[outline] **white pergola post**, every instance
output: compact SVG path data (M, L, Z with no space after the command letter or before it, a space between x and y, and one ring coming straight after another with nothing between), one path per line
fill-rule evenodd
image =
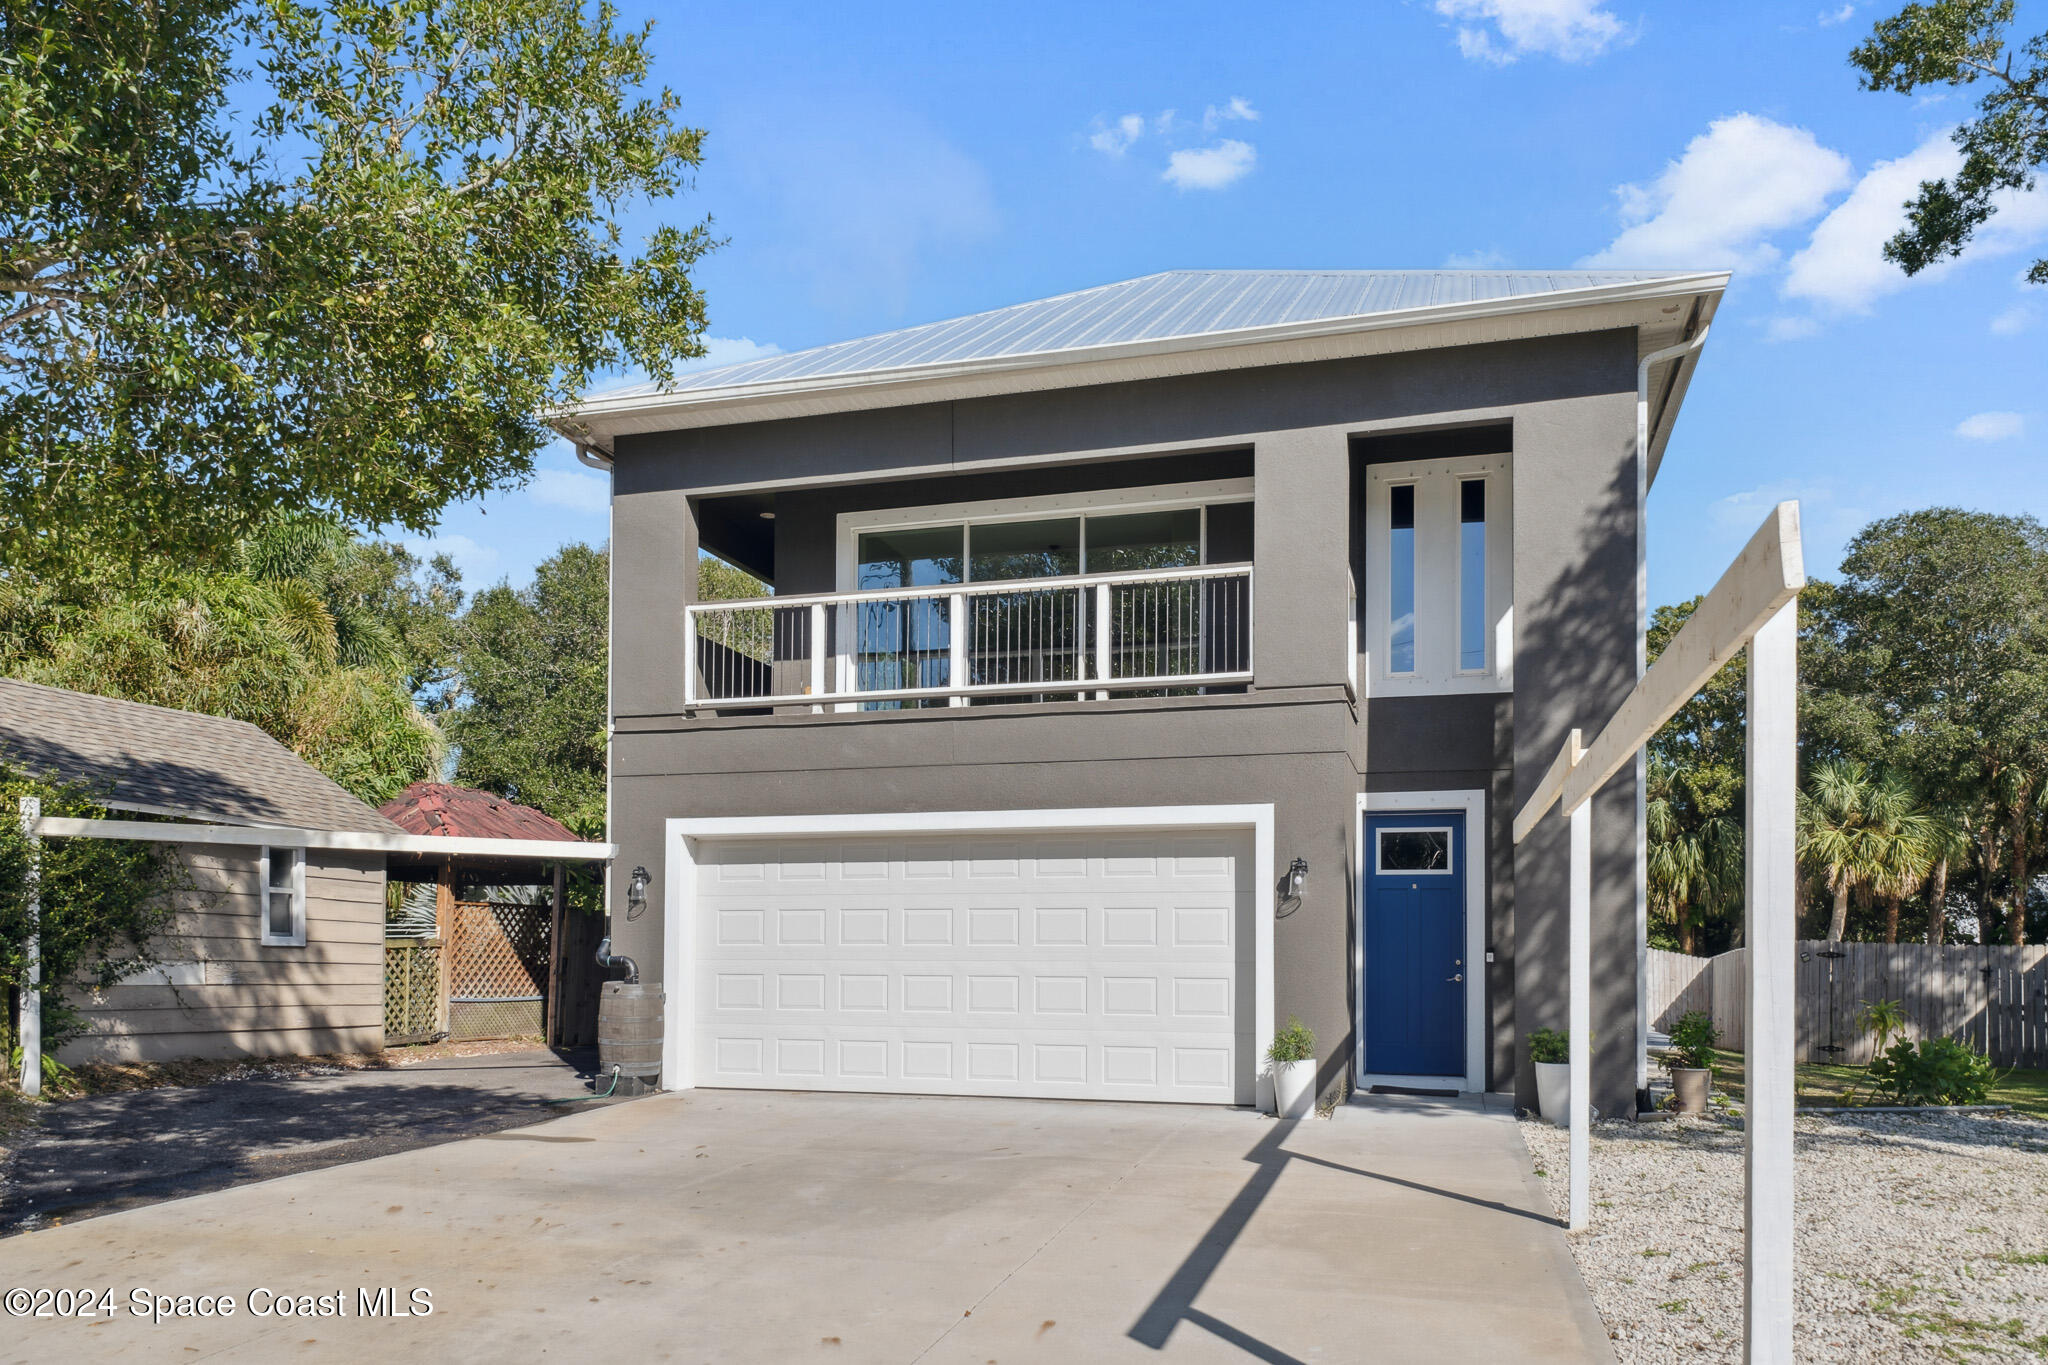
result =
M1588 1225L1590 1204L1590 1068L1591 1013L1590 1004L1591 802L1589 798L1571 811L1569 818L1569 940L1568 949L1569 1111L1568 1228L1579 1231Z
M1790 1365L1793 1359L1794 1185L1793 1155L1796 934L1796 851L1797 599L1780 607L1750 640L1746 750L1746 845L1745 1240L1746 1361L1754 1365Z
M39 797L19 797L19 817L22 832L28 846L28 860L25 875L26 906L29 929L26 945L26 974L21 996L18 1031L23 1057L19 1087L25 1096L39 1096L42 1083L42 1041L40 995L41 966L40 962L39 919L40 836L37 831L41 813Z

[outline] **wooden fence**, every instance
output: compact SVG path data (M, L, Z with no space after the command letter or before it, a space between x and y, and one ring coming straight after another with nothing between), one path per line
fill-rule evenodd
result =
M1905 1014L1907 1039L1946 1035L1973 1045L1999 1066L2048 1067L2048 947L1802 942L1798 947L1796 1057L1801 1062L1869 1063L1875 1041L1858 1029L1855 1018L1866 1002L1896 1000ZM1652 1030L1667 1031L1688 1010L1707 1009L1720 1029L1725 1048L1743 1049L1745 948L1704 959L1652 948L1645 981Z

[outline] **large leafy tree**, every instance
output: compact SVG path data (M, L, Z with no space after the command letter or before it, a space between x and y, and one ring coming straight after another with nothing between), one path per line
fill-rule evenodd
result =
M2010 943L2023 943L2042 777L2048 766L2048 530L2033 518L1934 508L1878 520L1850 542L1836 599L1843 688L1854 687L1886 762L1910 776L1931 806L1953 812L1976 845L1983 914L1993 913L1993 887L2003 872L2008 899L2004 926Z
M1977 105L1977 115L1956 128L1954 139L1964 161L1955 176L1923 183L1908 207L1909 225L1887 243L1883 254L1911 274L1960 254L1977 229L1993 214L1998 192L2030 190L2048 157L2048 32L2009 45L2007 33L2015 14L2014 0L1936 0L1908 5L1880 23L1851 56L1866 89L1911 94L1922 86L1990 86ZM2035 284L2048 284L2048 257L2034 261L2027 278Z
M503 583L477 594L461 621L458 650L461 702L442 717L458 750L455 779L539 808L587 838L602 836L607 745L609 552L579 544L567 546L538 567L532 585L517 590ZM743 600L769 596L768 586L726 562L707 556L698 561L698 596L704 600Z
M541 416L625 362L659 373L698 351L704 307L688 273L711 242L703 228L662 227L629 247L617 217L623 207L680 192L700 158L701 132L678 125L670 91L644 92L648 30L620 31L611 6L553 0L0 0L0 562L17 572L90 554L181 558L215 554L278 508L321 508L347 523L428 528L447 502L520 480L549 434Z
M600 837L604 828L604 783L607 739L608 559L606 551L575 543L538 565L532 585L516 590L504 582L476 593L462 622L459 650L463 700L442 721L457 750L455 779L543 810L585 837Z

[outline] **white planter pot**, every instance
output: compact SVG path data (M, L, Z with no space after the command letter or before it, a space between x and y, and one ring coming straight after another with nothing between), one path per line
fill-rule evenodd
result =
M1539 1101L1539 1110L1543 1118L1558 1126L1567 1126L1569 1122L1570 1088L1570 1063L1538 1063L1533 1064L1536 1075Z
M1273 1070L1277 1117L1284 1119L1301 1119L1309 1117L1314 1107L1316 1062L1312 1059L1294 1062L1273 1064Z

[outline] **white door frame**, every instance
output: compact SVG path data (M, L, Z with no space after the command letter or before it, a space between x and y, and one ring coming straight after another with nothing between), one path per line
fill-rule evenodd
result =
M696 847L700 842L763 838L889 836L995 833L1091 833L1151 830L1242 829L1253 835L1252 927L1254 955L1253 1051L1239 1063L1255 1067L1255 1105L1263 1111L1273 1109L1272 1080L1260 1063L1273 1038L1275 994L1273 956L1275 898L1274 805L1172 806L694 818L672 818L666 821L666 848L663 982L666 994L661 1082L664 1090L695 1088L693 1023L695 1016Z
M1437 791L1370 792L1358 796L1355 833L1354 978L1356 983L1355 1014L1357 1043L1354 1070L1361 1091L1375 1084L1403 1085L1477 1092L1485 1090L1487 1062L1485 929L1487 848L1486 791L1477 789ZM1365 829L1367 814L1421 814L1462 813L1465 832L1465 982L1466 1055L1464 1075L1437 1077L1381 1075L1366 1071L1365 998L1365 900L1369 862Z

